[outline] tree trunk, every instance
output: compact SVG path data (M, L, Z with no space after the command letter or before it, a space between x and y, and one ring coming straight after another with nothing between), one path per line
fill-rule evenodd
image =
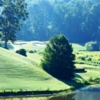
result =
M8 40L7 39L7 33L5 31L5 39L4 48L7 49L8 49L7 44Z
M8 37L7 32L7 24L8 24L6 19L5 28L5 32L4 30L5 36L5 41L4 48L7 49L8 49L7 45L8 39L7 35Z
M5 42L4 47L6 49L8 49L7 44L7 40L5 38Z

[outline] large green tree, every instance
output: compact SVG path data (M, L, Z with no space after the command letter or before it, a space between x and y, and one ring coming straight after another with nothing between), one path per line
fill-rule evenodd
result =
M72 47L69 43L67 39L64 35L60 34L61 35L56 35L52 37L49 41L49 42L46 47L44 52L42 62L41 60L41 65L45 71L46 71L55 77L59 78L60 79L66 79L70 80L70 79L74 78L74 74L75 68L74 64L75 56L73 53L73 51Z
M11 42L14 42L16 40L16 36L15 34L17 30L20 30L20 28L22 24L22 23L28 16L27 7L27 3L26 5L25 0L3 0L2 3L2 11L0 15L0 29L1 29L3 36L2 34L2 38L5 42L5 46L3 47L7 48L7 43L10 39Z

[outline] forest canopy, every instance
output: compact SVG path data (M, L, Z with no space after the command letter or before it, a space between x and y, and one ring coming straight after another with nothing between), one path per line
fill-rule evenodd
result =
M55 34L59 34L62 33L67 37L70 42L83 43L85 43L91 41L96 41L100 42L99 38L100 36L100 1L98 0L35 0L29 2L29 0L26 0L28 4L28 7L29 17L25 22L23 27L22 27L20 32L17 32L18 39L25 40L43 40L43 41L47 40Z

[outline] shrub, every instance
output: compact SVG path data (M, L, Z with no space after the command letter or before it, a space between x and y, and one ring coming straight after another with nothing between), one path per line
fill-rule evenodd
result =
M86 51L99 51L99 44L95 41L93 42L92 40L91 42L87 42L85 45Z
M36 53L38 51L34 50L29 50L29 53Z
M78 59L83 60L85 60L87 58L83 56L79 56Z
M26 50L24 49L20 49L15 52L24 56L28 56L26 54Z
M97 60L100 61L100 58Z
M85 60L85 57L81 57L81 60Z
M92 58L87 58L87 61L92 61Z
M45 50L43 54L43 58L41 62L42 68L50 74L55 77L61 79L65 79L69 80L73 78L74 78L75 67L74 65L75 55L71 52L73 52L72 46L69 43L65 36L61 34L61 35L56 36L58 35L56 35L52 37L49 41L49 42L46 46Z
M89 80L88 78L88 81L93 83L96 84L100 84L100 78L98 77L93 79L92 76Z
M38 54L43 55L43 52L39 52Z
M29 50L29 53L34 53L34 51L33 50Z

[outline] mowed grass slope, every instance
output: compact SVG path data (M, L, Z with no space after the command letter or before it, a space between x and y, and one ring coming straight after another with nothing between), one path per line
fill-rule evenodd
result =
M37 91L42 90L59 90L69 88L69 86L62 82L56 79L48 74L39 67L38 68L38 64L32 60L27 58L27 57L22 56L13 52L12 51L1 48L0 49L0 90L39 90Z
M73 52L76 56L76 61L75 59L76 65L75 63L76 68L85 68L85 71L87 72L82 73L84 72L80 73L76 73L79 75L83 78L86 79L88 79L92 77L92 78L96 78L100 76L100 69L99 65L97 69L97 67L92 65L93 61L92 63L92 61L94 59L98 59L96 61L98 63L100 63L99 60L98 61L100 54L100 52L89 52L85 51L85 46L83 45L78 44L74 43L71 43L73 48L73 51L75 52ZM27 57L32 60L38 63L40 63L41 60L43 55L41 54L39 54L39 52L43 52L46 46L37 46L32 44L32 42L28 42L30 43L26 43L28 44L22 47L23 48L27 50ZM34 50L38 51L36 53L32 53L32 54L28 52L30 50ZM91 58L92 60L88 61L89 60L86 60ZM83 58L84 58L86 59L82 59ZM90 63L91 65L89 65Z

